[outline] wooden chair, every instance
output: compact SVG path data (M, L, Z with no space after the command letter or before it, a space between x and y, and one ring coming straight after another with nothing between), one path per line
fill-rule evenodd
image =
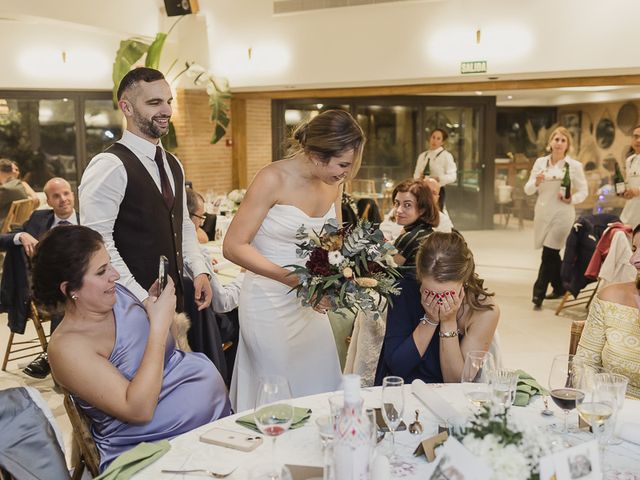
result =
M572 355L576 353L577 349L585 323L585 320L572 320L570 339L569 352Z
M555 311L556 317L564 309L573 307L585 304L585 310L588 311L591 303L598 290L600 284L600 280L597 281L599 282L590 284L579 292L578 296L572 299L571 294L567 291L564 295Z
M33 301L30 301L30 313L29 318L33 323L38 337L32 339L14 342L15 333L11 332L9 336L2 364L1 370L5 371L9 361L13 361L37 355L46 351L48 343L46 335L43 328L42 323L50 319L47 317L41 317ZM19 356L11 356L14 354L19 354ZM28 351L29 353L21 354Z
M0 228L0 233L8 233L13 225L21 225L29 219L34 209L34 203L32 199L28 198L29 199L17 200L13 201L1 227Z
M92 477L96 477L99 473L100 456L96 445L91 433L90 426L90 421L82 411L78 407L69 393L65 391L63 403L71 424L73 432L73 442L71 455L73 471L72 480L79 480L82 476L84 470L86 467Z

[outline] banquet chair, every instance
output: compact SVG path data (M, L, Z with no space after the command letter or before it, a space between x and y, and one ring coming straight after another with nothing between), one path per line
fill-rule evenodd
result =
M11 229L12 225L23 225L30 217L34 209L34 203L32 199L28 198L28 199L17 200L13 201L1 227L0 228L0 233L8 233Z
M570 298L571 294L569 291L565 292L555 312L556 317L564 309L580 305L585 305L585 309L588 310L593 299L597 292L600 285L600 280L595 285L591 284L581 290L575 298Z
M64 391L64 406L71 423L73 432L73 440L71 456L73 471L72 480L78 480L81 478L85 468L88 470L92 477L98 476L99 472L100 456L96 445L91 433L90 426L90 421L78 407L69 393Z
M32 321L36 331L37 337L28 340L14 341L15 334L12 330L9 335L1 370L5 372L8 362L34 356L46 351L48 344L47 336L41 323L51 320L48 316L41 316L34 302L30 300L30 312L29 317ZM19 356L11 356L14 354L19 354Z
M572 355L576 354L577 349L585 323L585 320L573 320L571 325L569 350L569 354Z

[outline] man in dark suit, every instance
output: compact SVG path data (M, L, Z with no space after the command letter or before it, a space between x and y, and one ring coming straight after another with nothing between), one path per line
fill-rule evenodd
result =
M45 185L44 190L50 210L37 210L33 212L30 218L26 221L21 230L0 235L0 247L4 250L21 246L28 257L33 255L35 247L44 234L52 228L62 225L78 225L78 216L74 209L75 197L70 185L65 179L56 177L49 180ZM45 378L50 372L46 351L28 365L24 370L25 374L38 378ZM53 332L61 320L60 316L54 315L51 320L51 332Z

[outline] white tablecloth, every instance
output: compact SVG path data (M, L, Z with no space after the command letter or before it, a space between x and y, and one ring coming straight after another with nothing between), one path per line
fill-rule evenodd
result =
M230 480L249 478L249 473L254 466L271 462L271 439L265 437L263 444L252 452L247 453L199 442L199 436L213 426L217 426L251 434L251 432L235 423L236 417L247 414L243 412L201 427L171 440L171 450L157 461L131 478L136 480L149 479L178 479L195 477L161 473L162 469L181 469L204 468L216 471L225 471L237 466L233 474L226 478ZM322 457L315 418L329 413L328 397L333 393L327 393L292 400L295 406L311 408L313 412L310 420L301 428L289 431L277 438L277 456L279 462L288 464L322 466ZM421 439L437 434L438 417L425 406L412 392L411 385L405 385L405 408L404 417L407 424L413 420L415 410L419 409L424 431L422 436L413 436L406 431L396 433L396 444L398 452L407 458L408 470L402 477L409 479L427 479L433 468L433 464L429 464L423 456L418 458L410 455ZM640 446L624 441L622 445L609 447L606 460L619 471L629 475L618 477L628 479L640 478L632 475L640 475ZM550 406L556 413L555 417L542 417L542 400L538 397L527 407L512 407L512 414L518 418L543 428L547 425L562 422L562 411L550 402ZM468 413L468 405L459 384L427 385L434 390L451 406L462 413ZM381 387L363 389L364 408L381 407ZM640 418L640 401L626 399L619 421ZM378 446L379 451L388 451L391 437L388 433L385 439ZM588 441L592 436L588 433L572 434L573 439ZM578 422L575 410L569 417L569 422Z

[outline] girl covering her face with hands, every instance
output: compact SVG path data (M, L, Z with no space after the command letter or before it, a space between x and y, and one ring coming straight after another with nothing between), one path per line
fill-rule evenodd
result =
M473 256L462 236L456 232L449 233L435 232L426 238L420 247L417 260L417 278L407 276L400 282L401 294L389 310L386 333L376 375L376 384L380 384L383 377L390 375L402 376L407 384L419 378L427 383L459 382L466 353L473 350L489 350L499 318L499 307L491 300L493 295L484 288L482 279L477 276Z

